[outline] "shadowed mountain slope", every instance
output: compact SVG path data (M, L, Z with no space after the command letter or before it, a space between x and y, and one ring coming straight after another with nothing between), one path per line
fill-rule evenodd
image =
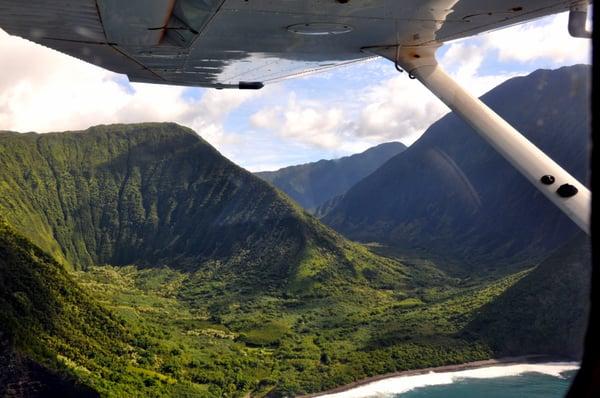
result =
M286 167L278 170L254 173L259 177L271 183L288 195L305 209L312 212L329 200L344 193L357 182L371 173L392 157L406 150L406 146L398 142L389 142L368 149L361 153L333 160L321 160L316 162Z
M396 156L348 191L326 215L325 222L352 239L383 244L386 251L421 254L429 258L438 257L450 269L460 272L499 268L507 264L531 264L532 259L541 259L549 252L566 241L578 231L577 227L532 186L469 127L454 114L448 114L430 127L422 137L405 152ZM590 66L577 65L556 70L539 70L527 76L510 79L482 97L484 101L549 155L581 181L588 180Z
M473 321L464 329L491 342L491 346L498 355L549 354L574 358L581 358L589 308L589 292L591 276L591 249L588 237L580 234L553 253L530 273L507 290L495 300L479 309Z

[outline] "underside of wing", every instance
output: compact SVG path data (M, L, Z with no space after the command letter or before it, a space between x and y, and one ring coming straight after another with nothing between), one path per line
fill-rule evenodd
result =
M359 61L372 57L363 49L378 46L413 46L428 45L464 37L500 27L567 10L573 1L547 0L511 1L491 0L245 0L0 0L0 29L118 73L126 74L130 81L223 88L261 88L262 84Z

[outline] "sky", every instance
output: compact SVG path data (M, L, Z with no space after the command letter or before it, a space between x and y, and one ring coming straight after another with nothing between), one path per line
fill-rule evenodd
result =
M410 146L427 128L449 110L417 81L397 72L390 61L379 59L300 78L275 83L257 91L222 90L130 83L127 78L17 37L10 36L0 29L0 130L47 132L85 129L99 124L170 121L190 127L231 160L251 171L273 170L289 165L345 156L384 142L400 141ZM567 13L448 43L438 51L439 62L458 82L479 96L511 77L528 74L539 68L555 69L562 66L591 62L590 40L570 38L567 31Z

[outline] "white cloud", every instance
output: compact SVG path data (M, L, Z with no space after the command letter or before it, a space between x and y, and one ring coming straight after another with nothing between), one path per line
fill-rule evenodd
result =
M11 55L0 58L0 128L27 131L51 131L86 128L93 124L157 120L172 120L181 114L187 104L181 99L182 88L136 84L133 92L117 81L118 75L19 38L10 36L0 30L0 53Z
M145 122L156 121L174 121L192 127L216 146L232 141L224 131L223 124L228 114L252 96L261 95L256 93L221 90L205 90L200 99L185 99L186 89L181 87L149 84L128 84L125 77L105 70L17 37L11 36L0 30L0 71L0 129L22 131L36 131L41 132L83 129L96 124Z
M515 61L523 63L529 63L540 60L550 61L556 63L590 63L591 40L574 38L569 35L567 30L568 20L568 13L563 13L527 24L518 25L502 30L492 32L484 36L484 46L488 49L497 49L499 61Z
M439 61L443 68L447 70L451 76L471 93L476 96L480 96L506 80L517 75L526 73L526 71L521 71L513 67L511 71L500 71L495 73L489 74L482 73L482 66L485 60L494 57L490 49L479 42L461 41L448 44L448 48Z
M401 140L406 143L412 143L434 122L450 110L418 81L408 79L405 73L382 82L368 89L362 99L364 105L358 121L357 134L379 142L386 140ZM519 73L514 72L486 75L481 73L481 68L486 55L485 51L475 45L471 45L466 42L451 43L439 63L444 67L448 69L451 76L475 95L480 96L502 82Z
M226 90L206 90L202 97L199 101L189 104L188 108L179 120L179 122L189 126L205 139L215 146L222 147L238 144L241 138L238 132L227 132L224 126L225 121L229 114L251 98L255 98L269 92L268 88L260 92L250 91Z
M298 93L288 94L287 104L272 106L266 106L255 113L250 119L253 127L268 130L280 137L315 148L340 149L350 151L358 148L362 149L375 144L387 141L400 140L408 144L413 142L434 122L450 110L419 82L408 78L407 74L399 74L382 81L374 73L371 85L360 87L349 93L344 92L339 100L317 100L301 98ZM457 68L451 74L474 93L480 95L512 76L511 74L485 75L479 74L484 55L478 49L459 43L454 43L444 57ZM459 62L458 57L465 57L469 62ZM390 62L388 68L394 68Z
M364 106L359 116L355 133L362 137L367 137L374 141L379 142L387 140L402 140L406 142L411 142L419 135L433 122L449 110L423 86L418 81L409 79L405 73L399 75L369 88L362 96L361 101Z
M299 99L299 94L290 94L286 105L267 106L255 113L251 118L252 125L257 128L267 129L281 137L313 147L330 148L362 148L386 141L399 140L409 144L413 142L434 122L450 110L419 82L408 78L407 74L397 74L382 81L376 66L370 85L362 86L349 93L344 91L339 100L321 101L317 100ZM460 42L451 44L440 63L450 66L452 75L476 95L482 94L513 75L508 73L493 75L481 75L480 70L485 54L479 47ZM393 65L389 62L383 65L391 69Z
M287 138L316 147L333 148L340 145L343 137L346 124L343 111L339 108L329 106L321 102L312 100L299 101L296 97L296 93L291 92L288 97L287 105L263 108L251 116L250 121L253 127L272 130L282 137Z

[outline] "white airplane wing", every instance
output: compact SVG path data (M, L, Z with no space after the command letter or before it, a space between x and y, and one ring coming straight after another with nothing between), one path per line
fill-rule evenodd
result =
M224 88L259 88L265 83L363 60L373 55L362 50L369 47L429 45L476 34L485 31L567 10L575 2L559 0L240 0L0 0L0 27L10 34L19 36L118 73L126 74L132 82L142 82Z

